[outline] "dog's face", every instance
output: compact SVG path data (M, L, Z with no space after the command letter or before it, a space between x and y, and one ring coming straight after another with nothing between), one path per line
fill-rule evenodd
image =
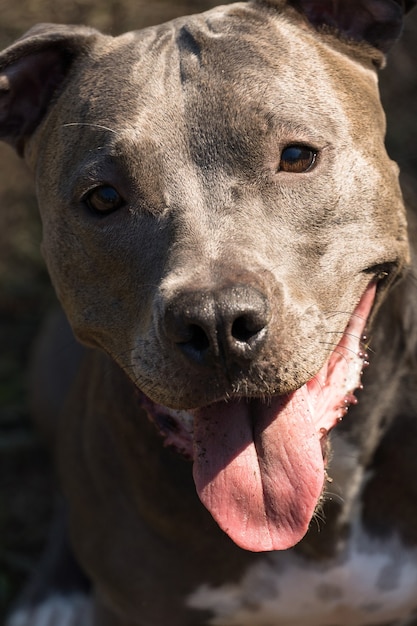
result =
M43 249L53 281L79 338L108 352L151 399L176 408L187 409L205 405L242 390L249 396L266 396L291 392L315 375L338 340L363 292L374 276L403 264L406 248L405 222L395 166L384 151L384 120L378 97L375 71L321 42L313 32L303 32L282 15L270 16L267 12L244 6L219 10L172 25L112 40L100 38L88 58L84 58L58 105L53 110L36 145L39 197L44 226ZM226 364L211 358L192 359L180 349L168 316L172 308L176 316L183 293L208 293L245 284L261 294L268 337L249 367L232 355Z
M384 290L407 261L406 223L396 170L384 149L384 117L379 101L374 63L379 54L368 46L319 35L296 10L282 2L276 10L256 3L233 5L115 39L80 30L80 43L71 43L72 64L61 95L24 149L35 172L44 229L43 250L54 285L76 334L83 342L106 351L124 370L143 394L138 399L171 442L194 459L194 474L199 495L222 527L242 546L254 550L286 548L304 535L323 487L325 438L351 400L362 370L361 339L369 317ZM56 60L51 46L42 62L55 68L48 94L67 72L66 61ZM307 16L317 22L316 9L309 8Z

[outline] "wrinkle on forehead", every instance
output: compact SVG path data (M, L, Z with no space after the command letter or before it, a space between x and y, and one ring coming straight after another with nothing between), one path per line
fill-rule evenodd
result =
M278 12L275 18L266 20L264 11L247 8L242 4L211 11L200 15L180 19L161 26L120 36L97 52L87 73L90 77L96 63L100 68L94 85L88 79L78 87L78 100L88 103L84 114L115 128L130 143L148 138L165 159L190 149L197 165L204 166L216 163L221 156L222 166L231 157L257 149L260 137L274 134L288 136L291 128L295 136L318 135L318 139L330 140L348 134L358 134L365 121L380 127L383 122L376 96L375 74L356 61L325 45L311 31L305 31L300 39L300 28ZM107 110L99 97L105 89L118 102L114 110ZM353 104L352 95L356 83L362 98ZM376 110L369 114L371 105ZM361 115L365 107L368 114Z

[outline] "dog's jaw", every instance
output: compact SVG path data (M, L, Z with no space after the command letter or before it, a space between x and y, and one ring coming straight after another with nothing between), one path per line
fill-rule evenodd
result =
M199 497L222 529L242 548L253 551L265 551L286 549L298 543L306 533L322 493L326 475L326 442L328 433L344 416L350 403L355 402L354 392L360 385L361 373L367 357L362 347L363 335L376 293L376 283L371 282L352 315L340 341L323 367L311 380L291 394L265 399L232 398L186 412L170 409L154 403L140 393L140 402L165 438L166 443L194 461L194 479Z

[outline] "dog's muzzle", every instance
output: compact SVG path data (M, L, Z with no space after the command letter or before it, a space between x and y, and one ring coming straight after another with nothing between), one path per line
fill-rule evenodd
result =
M204 407L187 411L175 410L156 404L139 391L140 403L165 438L166 444L174 447L194 462L193 474L199 497L223 530L242 548L254 551L285 550L300 541L306 532L321 496L326 475L326 442L328 433L344 417L350 404L355 401L354 390L361 386L361 375L367 356L364 347L364 332L375 298L377 282L371 281L353 313L340 341L320 371L304 385L287 395L264 397L231 396ZM187 358L208 366L222 362L241 364L257 351L267 335L268 309L262 296L253 291L250 305L239 305L239 294L247 296L242 287L236 287L233 306L226 305L218 293L216 305L211 295L199 300L194 296L176 300L166 313L165 320L167 329Z

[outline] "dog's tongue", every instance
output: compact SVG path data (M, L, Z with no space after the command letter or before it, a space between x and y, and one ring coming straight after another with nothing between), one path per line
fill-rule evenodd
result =
M195 444L194 479L200 499L220 526L236 544L247 550L264 551L286 549L296 544L305 534L322 490L324 478L324 465L320 441L309 410L305 390L301 388L286 398L273 398L268 406L259 400L223 402L196 411L194 415L194 440Z
M194 479L200 499L220 526L236 544L247 550L258 551L282 550L294 546L305 535L321 494L325 477L321 440L343 415L343 407L353 400L353 393L360 382L360 376L366 355L360 351L360 340L375 297L376 284L371 282L355 310L338 345L320 371L310 381L288 396L271 398L270 405L256 399L221 402L194 411Z

